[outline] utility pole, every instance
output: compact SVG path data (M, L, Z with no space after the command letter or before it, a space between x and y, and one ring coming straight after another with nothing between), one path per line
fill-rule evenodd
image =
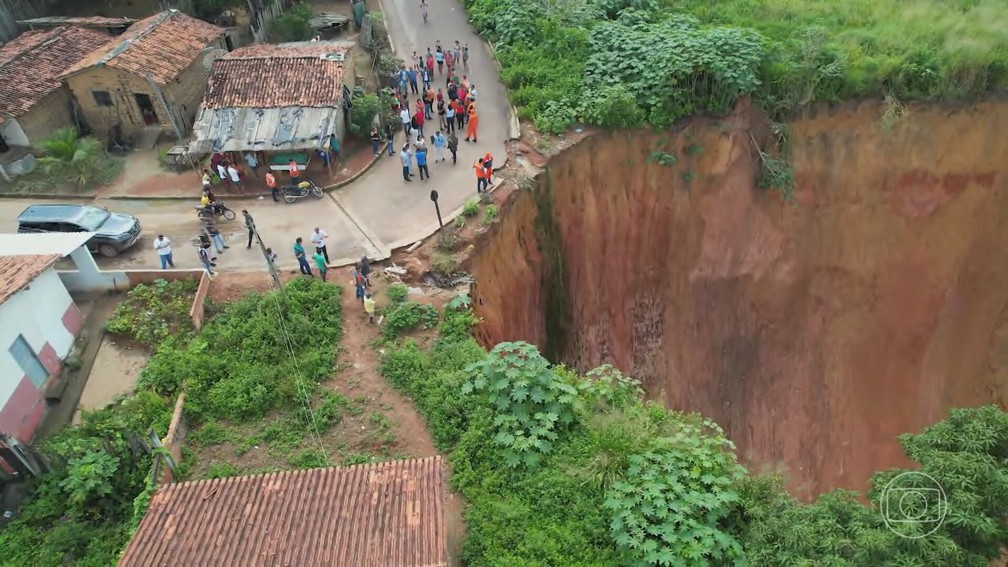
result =
M253 219L251 223L251 229L253 234L267 265L268 271L273 281L274 288L280 291L286 304L286 297L285 292L280 280L279 272L264 243L256 227Z

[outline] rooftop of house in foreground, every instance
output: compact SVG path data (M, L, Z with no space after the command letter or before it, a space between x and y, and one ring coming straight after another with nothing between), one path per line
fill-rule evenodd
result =
M341 87L343 82L344 60L354 43L343 41L306 41L272 45L268 44L255 44L234 51L214 62L203 102L204 108L340 107L342 99Z
M225 33L223 29L175 10L168 10L134 23L124 33L108 42L104 47L93 52L66 71L65 76L74 74L90 67L106 66L143 76L149 75L161 86L173 80L196 59L207 45Z
M182 565L206 567L263 566L331 567L336 566L439 567L448 565L445 522L443 465L441 457L426 458L347 467L284 471L278 473L168 484L152 495L149 508L120 561L119 567L144 567Z
M55 264L62 257L57 254L32 254L34 255L0 256L0 305L4 302L29 285L37 277Z

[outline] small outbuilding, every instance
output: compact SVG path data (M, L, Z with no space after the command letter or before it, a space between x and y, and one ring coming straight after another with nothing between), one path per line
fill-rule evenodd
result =
M177 129L186 136L204 93L212 59L225 53L232 46L223 29L175 10L168 10L132 24L127 30L78 62L64 73L64 78L89 123L99 137L138 137L143 132L145 140L155 139L163 132L173 136Z
M387 567L448 567L443 468L440 456L356 466L301 470L162 485L152 496L146 513L119 562L119 567L151 567L167 565L198 565L202 567L264 567L271 566L330 567L376 566Z
M351 57L352 41L307 41L272 45L258 44L238 49L213 62L206 93L194 124L191 151L206 153L228 153L264 152L266 163L285 170L292 159L304 168L314 152L327 149L332 135L342 142L346 131L349 106L355 79Z

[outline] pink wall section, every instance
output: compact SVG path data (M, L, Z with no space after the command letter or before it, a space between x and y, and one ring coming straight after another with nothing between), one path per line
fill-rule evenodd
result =
M0 411L0 431L13 435L23 442L29 442L32 438L37 427L43 415L45 407L45 402L41 394L34 386L30 379L25 375L20 380L14 392Z
M62 318L63 325L69 333L75 336L77 335L82 327L83 323L82 313L78 307L74 302L71 302Z
M41 350L37 354L39 360L49 373L50 378L60 371L62 363L61 359L51 344L47 341Z

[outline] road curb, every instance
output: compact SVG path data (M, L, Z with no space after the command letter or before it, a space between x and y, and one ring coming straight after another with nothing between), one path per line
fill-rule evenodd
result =
M95 200L98 198L94 195L71 194L29 193L20 193L0 192L0 198L5 199L36 199L57 200L74 199Z

